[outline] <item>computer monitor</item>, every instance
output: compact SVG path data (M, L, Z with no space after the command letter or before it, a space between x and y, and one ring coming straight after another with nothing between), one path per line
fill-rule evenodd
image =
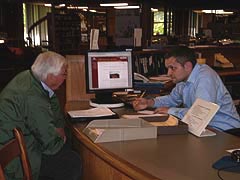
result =
M131 51L103 51L105 52L99 51L88 51L86 58L86 83L87 93L95 93L95 99L91 99L90 105L95 107L102 106L110 107L111 108L120 107L125 104L113 97L113 92L127 90L125 89L133 88L133 76L132 55Z

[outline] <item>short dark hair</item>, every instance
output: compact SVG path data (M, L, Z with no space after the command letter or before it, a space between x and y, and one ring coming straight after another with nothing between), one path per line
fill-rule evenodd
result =
M172 49L167 53L165 54L164 58L166 59L171 57L175 57L178 63L182 64L183 66L184 64L184 63L189 61L190 62L192 63L193 67L194 67L197 61L196 60L196 54L194 50L190 48L189 48L186 46L180 46L176 47Z

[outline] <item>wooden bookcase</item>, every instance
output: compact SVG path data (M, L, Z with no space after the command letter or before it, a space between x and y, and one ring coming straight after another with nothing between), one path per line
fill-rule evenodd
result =
M80 50L81 40L81 24L80 17L76 14L75 13L63 14L50 13L46 16L48 16L48 28L49 40L52 51L53 50L57 52L61 52L63 54L68 54L74 52L76 52L79 48Z
M47 17L48 23L48 29L50 49L65 55L68 54L77 54L85 50L89 49L89 39L91 29L94 28L99 29L100 34L99 35L99 47L107 47L107 28L106 15L104 14L85 13L85 14L74 11L72 12L67 11L63 13L57 12L52 13L48 13Z
M147 77L151 76L162 75L160 74L165 74L167 73L167 69L165 67L164 60L164 56L165 52L162 50L150 50L144 51L133 51L133 71L141 74Z

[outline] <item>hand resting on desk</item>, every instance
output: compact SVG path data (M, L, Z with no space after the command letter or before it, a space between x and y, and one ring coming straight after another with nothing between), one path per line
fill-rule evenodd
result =
M154 100L152 99L140 98L136 98L132 103L134 109L137 111L145 109L149 107L153 107L154 103ZM167 114L168 112L169 107L160 107L156 109L155 109L154 113L156 114L158 113L163 114Z
M137 111L145 109L149 107L152 107L154 104L154 100L152 99L140 98L136 98L132 103L134 109Z

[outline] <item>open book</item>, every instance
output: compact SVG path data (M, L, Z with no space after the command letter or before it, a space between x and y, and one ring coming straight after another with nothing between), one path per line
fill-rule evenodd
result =
M188 124L189 129L187 130L190 132L195 135L199 137L209 136L213 136L217 134L207 129L205 129L218 110L219 109L219 105L197 98L193 105L191 107L183 118L182 121Z

